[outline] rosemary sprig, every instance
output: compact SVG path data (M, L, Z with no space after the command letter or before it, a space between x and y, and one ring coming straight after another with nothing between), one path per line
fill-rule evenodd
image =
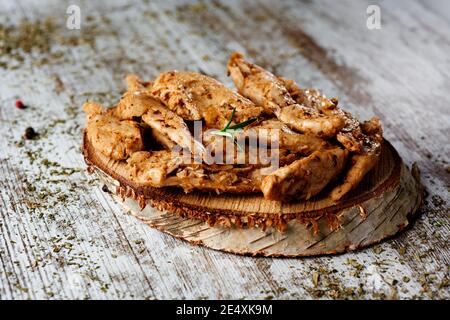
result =
M228 122L224 128L220 130L216 131L214 134L217 132L217 135L225 135L222 133L226 133L236 131L236 130L244 128L244 127L249 125L257 120L257 118L252 118L237 124L230 126L233 121L234 116L236 111L236 108L233 108L231 116Z
M257 121L257 118L252 118L237 124L230 126L233 121L234 116L237 108L233 108L231 116L228 122L225 127L220 130L218 130L211 133L215 135L227 137L233 140L240 150L242 151L241 147L238 143L235 138L235 133L246 126L247 126L256 121Z
M229 120L225 127L220 131L225 132L228 128L229 130L229 127L231 123L233 120L236 110L236 108L233 108L230 119Z

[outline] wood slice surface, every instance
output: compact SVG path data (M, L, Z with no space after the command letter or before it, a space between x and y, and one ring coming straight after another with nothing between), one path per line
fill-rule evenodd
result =
M239 254L284 257L293 257L340 253L365 247L392 236L408 226L422 203L423 194L418 171L415 167L410 171L390 143L384 140L382 155L377 165L364 179L357 188L338 203L333 202L326 194L304 201L284 203L264 199L261 194L215 194L196 192L186 194L181 190L173 188L153 188L136 185L127 180L123 162L113 161L94 150L84 135L83 152L87 163L113 193L114 197L122 203L127 212L138 218L148 225L178 238L214 249Z

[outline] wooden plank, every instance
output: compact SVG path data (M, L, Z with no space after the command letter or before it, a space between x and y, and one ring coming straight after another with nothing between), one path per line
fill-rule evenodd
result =
M0 299L52 298L102 299L115 298L333 298L342 297L377 298L400 297L449 298L449 193L450 119L447 89L450 77L448 17L440 2L428 1L381 2L382 30L366 29L366 9L370 2L341 1L338 6L331 1L304 2L288 1L167 2L161 1L48 1L0 2L0 24L18 26L24 16L31 21L51 17L57 26L49 34L53 54L37 49L37 43L47 43L47 39L36 39L33 54L21 54L25 60L21 62L11 54L2 54L0 59L7 67L0 67L0 123L2 130L0 143ZM363 118L377 114L383 121L386 137L395 145L407 164L418 163L429 195L422 216L412 228L397 238L367 250L338 256L298 260L263 259L234 256L191 246L162 234L127 216L108 194L103 193L95 180L86 174L79 148L84 118L79 108L85 99L94 99L113 104L121 94L123 74L134 71L145 78L152 78L162 71L175 68L202 71L232 85L225 72L225 64L231 50L240 50L271 70L309 86L321 87L329 96L340 96L340 103ZM68 3L79 4L83 18L81 32L64 28ZM32 126L41 134L40 139L22 142L21 136L26 126ZM31 108L19 111L13 105L18 96ZM312 282L315 273L319 275L317 286Z

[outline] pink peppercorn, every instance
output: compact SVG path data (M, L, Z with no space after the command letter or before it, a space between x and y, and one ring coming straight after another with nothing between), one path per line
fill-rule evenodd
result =
M15 104L16 108L21 109L25 109L26 107L21 100L16 100Z

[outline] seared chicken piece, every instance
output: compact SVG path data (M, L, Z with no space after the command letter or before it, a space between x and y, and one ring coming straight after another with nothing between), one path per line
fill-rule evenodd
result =
M95 148L105 155L116 160L122 160L127 158L132 152L143 150L144 147L141 133L141 129L138 124L132 121L126 120L121 121L112 115L111 112L105 112L101 105L95 103L87 102L82 106L87 115L87 135L89 140Z
M205 157L205 148L201 143L195 140L182 118L178 116L166 108L154 105L144 114L142 116L142 120L153 129L153 130L162 134L179 146L186 149L190 150L193 155L200 161Z
M349 113L344 111L345 115L346 123L345 127L338 133L336 137L339 142L348 150L352 152L359 153L363 153L363 143L366 138L367 137L363 134L358 120Z
M361 126L363 133L367 138L364 143L364 148L362 153L353 155L350 160L351 162L351 166L346 174L344 178L344 182L333 189L331 193L331 198L336 201L340 200L343 196L358 185L364 177L376 164L380 156L382 145L382 129L380 121L377 117L373 117L373 118L363 123Z
M281 163L285 161L284 155L284 151L288 151L293 154L297 154L308 155L315 151L331 147L330 143L316 136L295 132L290 129L283 123L277 119L269 119L263 121L252 127L239 131L234 134L237 144L247 146L246 150L240 150L239 147L233 149L236 151L245 151L245 163L249 163L249 159L256 159L260 161L264 158L268 161L274 160L273 157L279 157L278 161ZM232 142L227 138L217 136L208 132L203 135L203 140L210 154L215 154L221 150L224 157L227 161L226 163L243 163L238 160L242 159L242 155L238 152L231 154L226 149L227 145L233 147ZM263 161L263 163L256 163L259 165L268 163ZM261 150L267 150L264 154Z
M280 79L285 85L292 98L298 103L315 109L326 115L336 115L342 117L345 121L345 125L336 136L337 140L348 150L357 153L361 153L363 148L363 142L365 137L361 130L359 121L349 113L337 107L337 100L333 100L329 99L318 90L310 88L302 89L292 80L288 80L280 77Z
M167 108L156 98L151 96L149 92L140 91L134 92L126 92L121 99L115 111L116 116L122 119L132 119L136 117L142 117L142 120L149 126L159 142L163 144L166 148L172 148L178 145L189 150L200 159L204 157L204 148L201 143L195 140L191 134L186 124L182 118Z
M125 77L125 81L127 86L127 91L133 92L140 91L147 91L151 90L152 82L148 81L143 81L133 74L130 74Z
M355 154L350 158L351 166L345 176L343 183L333 189L330 195L333 200L337 201L339 200L352 189L357 186L364 176L368 172L374 167L378 159L378 154Z
M235 168L231 165L212 165L214 166L188 164L190 159L185 159L180 156L174 156L171 151L163 150L161 151L147 151L137 152L131 155L127 162L130 172L130 178L138 183L154 187L162 187L175 186L182 187L186 192L190 192L195 189L205 191L214 191L218 193L225 192L241 192L246 193L259 191L258 186L251 180L247 176L252 168L249 167L244 170L239 168Z
M142 90L133 90L125 93L114 110L114 115L120 119L128 119L130 120L138 118L148 112L152 105L158 107L165 108L155 97L153 97L148 93ZM153 128L151 132L152 137L161 145L170 150L174 148L177 144L165 132L156 130ZM138 78L127 76L127 81L134 81L127 85L129 89L139 89L141 85L136 82ZM133 80L129 80L128 77L129 77Z
M245 130L235 134L235 141L227 137L214 135L209 132L205 132L203 140L205 144L208 154L211 158L213 163L238 165L240 166L244 165L251 169L258 168L264 168L272 166L283 166L289 164L298 159L303 155L313 152L310 148L309 141L305 141L305 145L300 142L303 138L297 139L284 139L282 134L275 133L276 129L266 131L262 135L260 130L265 130L258 127L253 130Z
M378 118L374 118L361 124L358 120L349 113L337 107L337 102L327 98L316 89L301 89L294 81L281 78L293 98L299 103L313 107L325 114L339 114L343 116L346 124L336 136L337 140L348 150L357 154L351 156L351 166L345 176L342 184L334 188L331 194L331 198L336 201L340 199L352 189L358 185L363 178L376 164L380 154L382 138L382 129L381 124Z
M193 72L184 72L172 71L160 74L153 84L151 92L163 102L167 107L185 120L204 120L208 128L215 128L220 129L224 127L230 118L233 108L236 108L234 119L235 122L241 122L261 115L263 108L255 106L252 102L229 89L213 78Z
M335 136L340 129L345 125L345 121L341 117L335 116L329 116L318 113L305 106L297 104L294 104L282 109L278 117L282 121L295 130L306 133L312 134L324 138L329 138Z
M170 139L171 138L162 132L155 130L151 130L151 137L160 145L164 147L164 149L169 150L173 150L177 145L174 141Z
M209 172L206 168L198 168L186 167L185 169L177 173L176 176L170 177L166 180L165 185L168 186L181 186L185 192L190 192L194 189L204 191L213 191L217 193L252 193L259 192L259 187L251 179L244 176L240 176L240 172L233 168L213 172Z
M142 91L127 91L121 98L115 110L115 115L119 118L123 120L131 120L136 117L140 117L144 114L151 108L167 109L158 99L152 96L148 92Z
M233 53L228 63L228 71L239 93L253 101L256 104L265 108L266 112L273 113L279 119L293 129L301 132L310 133L322 137L330 137L334 136L344 127L345 123L344 119L339 115L326 115L322 114L317 110L308 106L296 103L289 93L282 81L271 73L262 68L244 60L242 55L238 53Z
M276 119L268 119L254 125L255 126L234 132L235 141L226 137L214 135L214 132L206 131L203 136L203 141L208 152L215 161L231 164L247 163L255 166L268 165L268 162L286 162L286 153L283 151L289 151L291 157L297 154L308 155L317 150L331 147L330 143L316 136L294 132L283 123Z
M99 104L94 102L85 102L82 107L84 112L86 113L86 119L88 123L90 122L96 117L103 114L105 111L102 105Z
M261 189L266 199L285 201L296 199L307 199L319 193L329 182L340 174L344 168L348 151L337 147L327 150L315 151L310 155L302 159L295 161L289 165L285 166L262 178L261 185Z
M304 154L308 155L315 151L330 147L331 145L325 140L316 136L309 134L303 134L293 131L288 127L284 123L277 119L270 119L262 122L257 126L256 130L265 129L269 129L269 138L271 134L277 134L279 139L279 147L283 149L289 150L292 152Z
M170 151L164 150L160 151L142 151L133 153L127 160L127 163L130 169L130 173L136 182L157 187L165 186L163 185L168 175L175 171L180 165L183 162L181 157L174 157Z

